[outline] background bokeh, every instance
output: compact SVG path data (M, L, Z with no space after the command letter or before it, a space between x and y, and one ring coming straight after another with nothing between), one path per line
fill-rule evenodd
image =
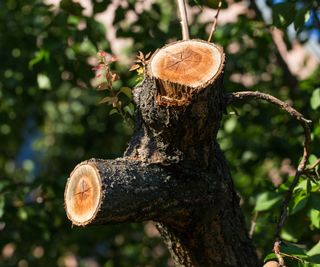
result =
M77 1L2 0L0 4L0 266L36 267L41 266L77 267L173 266L168 253L152 223L81 227L72 227L64 212L63 197L66 179L76 164L88 158L115 158L121 156L133 130L116 114L108 115L112 107L97 104L106 93L94 90L92 65L96 64L95 54L100 49L117 56L119 60L112 65L121 77L114 87L127 86L131 88L136 84L137 74L128 71L138 50L152 52L171 41L181 39L181 32L174 0L122 1L89 0ZM224 47L227 55L225 91L257 90L271 94L291 104L314 122L312 129L313 142L311 164L320 154L320 44L320 20L319 1L236 1L224 1L214 41ZM229 110L224 119L218 136L219 142L228 160L249 229L252 217L258 217L253 242L261 259L271 252L276 219L279 212L279 204L287 189L302 152L303 130L293 119L273 106L263 103L249 102ZM288 254L295 255L308 262L290 259L288 266L320 266L320 185L302 178L289 209L290 216L281 236L288 242L285 248ZM191 37L206 40L218 0L190 1L188 9Z

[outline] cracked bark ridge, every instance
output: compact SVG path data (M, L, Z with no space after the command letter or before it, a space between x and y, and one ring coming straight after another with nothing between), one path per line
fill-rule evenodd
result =
M101 195L100 202L90 220L86 220L82 225L132 222L154 220L177 266L196 267L257 267L258 263L254 249L251 244L239 205L239 199L235 191L226 161L215 138L226 106L223 90L223 66L224 56L221 48L216 48L221 54L222 62L217 71L193 92L184 104L167 104L159 103L159 94L163 89L157 78L151 75L152 70L143 82L135 88L133 94L137 109L137 116L135 132L122 159L102 160L94 159L84 162L80 166L93 166L98 179L95 179ZM81 175L71 175L67 184L66 192L74 179L76 184L80 184L80 192L86 191L81 185L81 179L88 176L84 171ZM176 91L170 97L175 100L182 96ZM175 70L183 75L185 70L181 67ZM189 40L191 46L200 41ZM66 204L69 220L74 221L69 212ZM170 85L180 84L174 79ZM184 48L176 51L183 54ZM209 53L208 57L215 57ZM156 60L155 54L152 60Z

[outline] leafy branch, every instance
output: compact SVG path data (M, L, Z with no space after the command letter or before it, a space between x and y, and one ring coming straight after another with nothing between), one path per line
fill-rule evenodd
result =
M259 92L247 91L243 91L241 92L237 92L231 93L226 96L226 104L232 104L240 100L254 99L259 100L264 100L277 106L289 114L300 123L304 130L304 138L305 136L303 155L298 166L293 180L282 203L279 220L278 220L275 233L274 252L276 254L280 267L285 267L285 263L281 254L280 245L281 243L280 232L286 220L288 211L288 206L293 194L294 189L298 183L301 176L308 173L316 168L320 161L318 160L311 166L307 170L306 165L310 154L311 138L311 134L310 127L311 121L306 119L303 115L293 108L287 104L276 98L270 95Z
M110 64L117 61L116 57L105 52L100 50L97 54L98 65L92 68L96 73L97 90L102 91L107 91L108 95L98 102L101 104L106 103L112 107L112 109L108 115L119 114L127 122L131 125L132 123L132 118L134 114L134 107L131 102L132 96L132 92L131 88L127 87L122 87L119 89L114 88L114 83L119 80L119 76L110 68Z

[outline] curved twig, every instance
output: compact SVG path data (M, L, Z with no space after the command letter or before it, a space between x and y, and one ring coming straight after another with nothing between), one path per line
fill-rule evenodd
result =
M210 33L208 40L208 42L211 42L212 37L216 29L218 18L221 8L222 4L222 0L219 1L219 2L217 11L215 16L213 20L213 22Z
M293 108L286 103L270 95L256 91L242 91L240 92L236 92L226 95L226 104L232 104L240 100L255 99L260 100L264 100L277 106L291 115L295 119L300 123L304 130L304 152L296 171L295 176L282 203L280 216L276 227L275 236L276 240L274 245L274 249L279 261L279 264L283 264L282 263L280 252L280 232L284 224L287 217L287 209L295 187L299 181L299 179L304 172L306 167L307 162L309 157L311 144L311 134L309 125L312 121L305 119L303 115ZM276 253L276 250L279 250L279 253ZM284 267L284 262L283 265L279 265Z

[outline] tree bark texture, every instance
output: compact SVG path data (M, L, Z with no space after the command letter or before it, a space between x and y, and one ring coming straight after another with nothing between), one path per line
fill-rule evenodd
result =
M228 166L216 140L216 136L219 129L221 120L226 107L225 98L222 87L223 79L223 71L221 70L213 83L192 96L190 103L182 106L159 105L156 100L161 89L153 77L147 76L143 82L134 89L134 101L137 107L137 115L135 132L122 159L108 160L93 159L82 163L91 165L96 169L101 183L102 199L96 215L87 223L100 224L131 222L154 220L177 266L196 267L258 267L258 261L253 247L247 233L247 229L239 204L239 198L236 193L231 177Z

